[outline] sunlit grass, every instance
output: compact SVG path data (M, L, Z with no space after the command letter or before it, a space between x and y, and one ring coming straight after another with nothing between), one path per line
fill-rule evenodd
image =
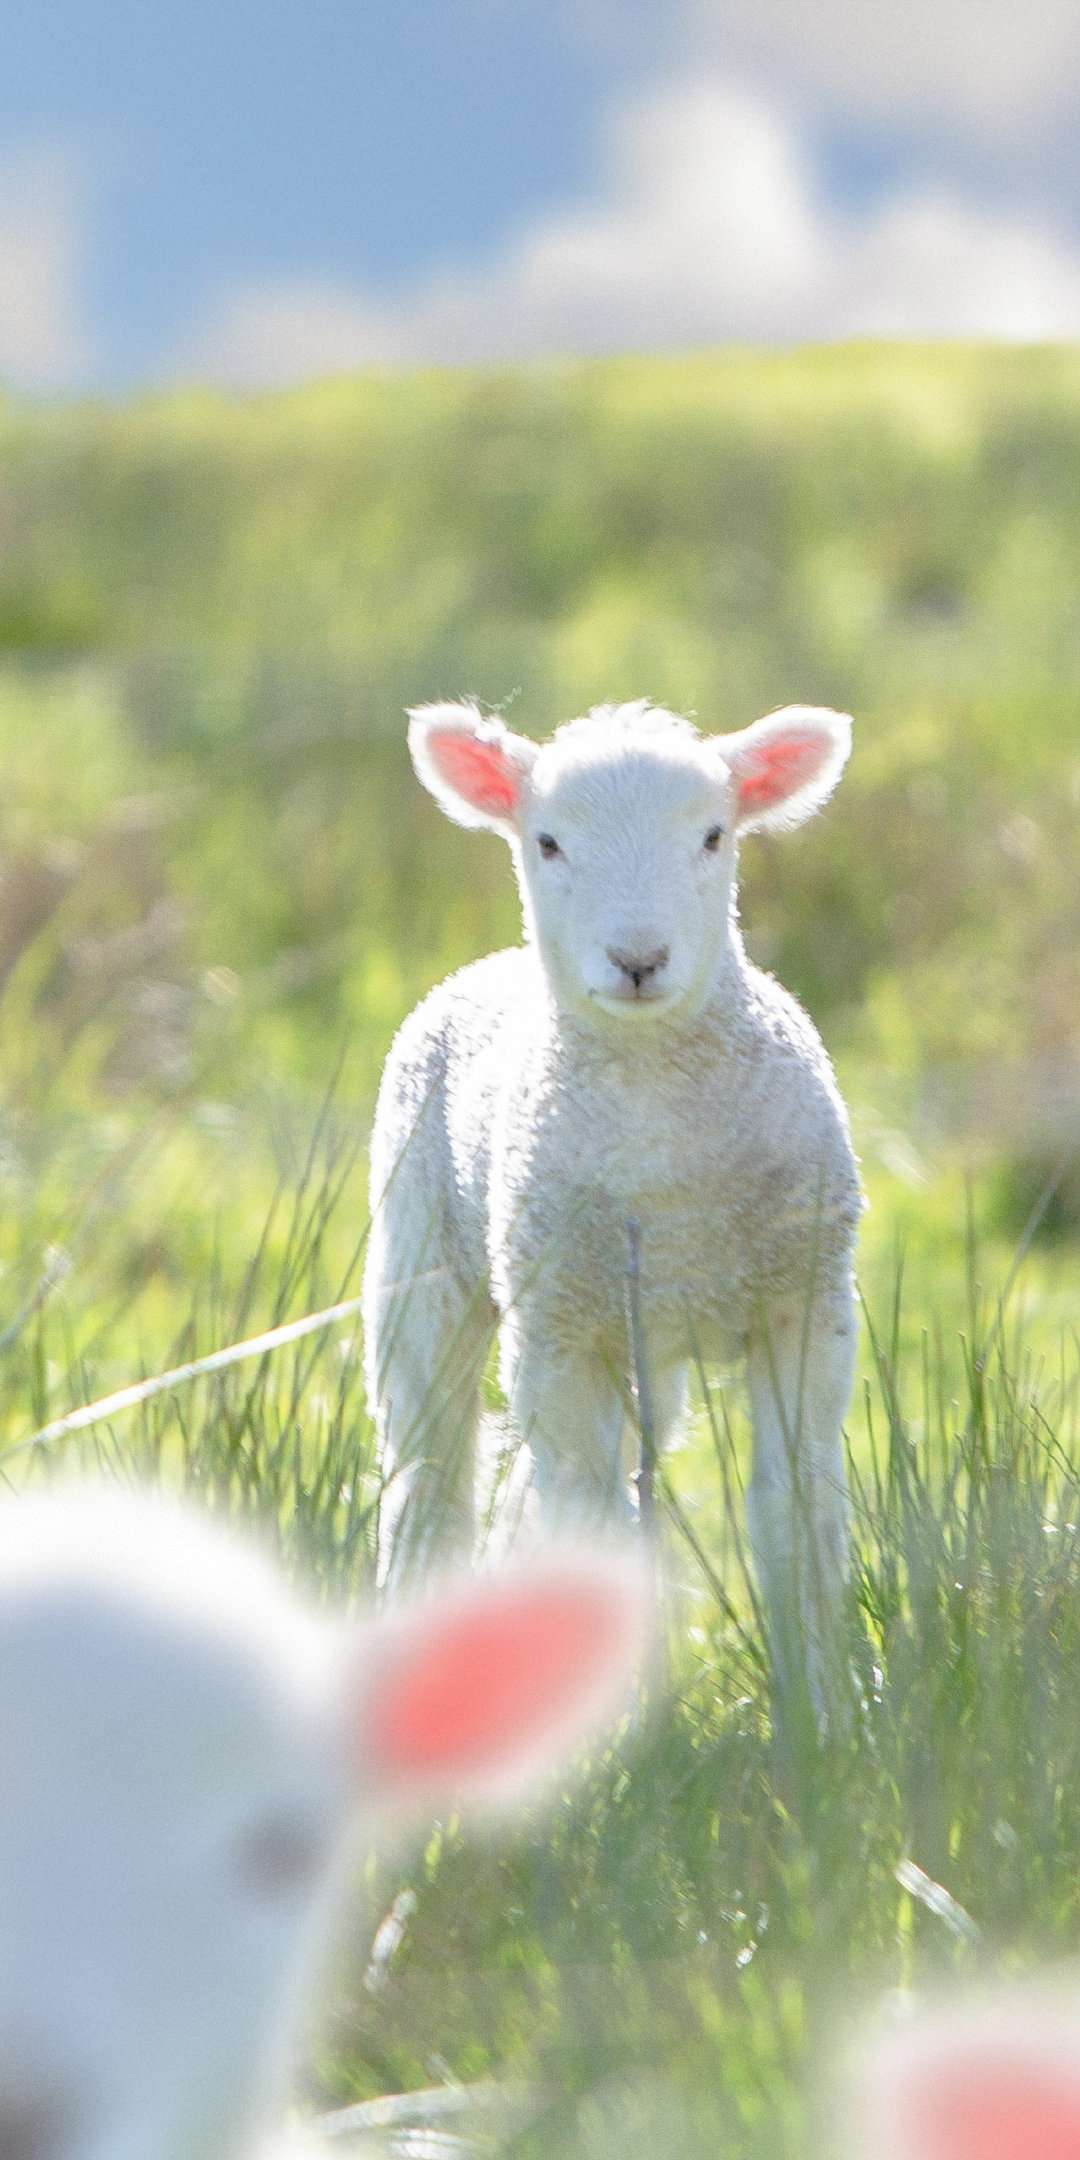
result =
M931 1237L935 1295L917 1258L908 1280L873 1257L860 1380L849 1423L857 1560L844 1620L853 1716L828 1734L779 1714L746 1556L741 1504L749 1441L735 1373L706 1373L687 1446L661 1465L670 1682L550 1809L519 1832L475 1841L447 1822L421 1849L368 1870L306 2084L309 2108L452 2078L509 2077L535 2089L535 2111L508 2149L546 2160L611 2160L625 2148L767 2160L821 2153L809 2112L814 2072L843 2008L951 1969L1022 1969L1080 1947L1080 1347L978 1243L976 1193L971 1218ZM6 1458L8 1476L42 1476L68 1460L167 1479L275 1539L289 1567L336 1597L370 1591L379 1482L361 1384L358 1325L354 1320L165 1395L61 1446ZM302 1149L293 1148L253 1240L222 1236L170 1341L186 1358L352 1294L365 1235L356 1137L329 1101ZM100 1265L74 1257L68 1276L27 1318L0 1355L4 1433L15 1446L29 1404L54 1415L114 1378L135 1339L128 1311L99 1307ZM375 1924L405 1884L416 1899L375 1991L363 1984Z

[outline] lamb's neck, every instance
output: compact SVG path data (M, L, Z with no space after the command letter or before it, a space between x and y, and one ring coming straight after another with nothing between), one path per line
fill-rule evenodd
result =
M713 1030L737 1024L745 1010L750 997L749 963L739 924L733 917L728 926L724 942L715 964L709 992L703 1010L703 1017Z

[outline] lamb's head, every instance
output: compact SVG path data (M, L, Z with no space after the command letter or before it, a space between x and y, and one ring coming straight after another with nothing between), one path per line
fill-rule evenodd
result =
M449 1797L497 1795L625 1686L646 1607L630 1564L551 1555L531 1572L453 1584L406 1616L347 1624L316 1617L260 1555L193 1515L142 1496L125 1500L79 1490L58 1498L7 1500L0 1521L0 2154L3 2160L243 2160L275 2118L310 1974L358 1825Z
M730 932L738 837L754 829L798 824L831 794L850 748L850 720L828 710L790 706L733 735L705 737L686 720L644 703L601 708L560 728L549 742L538 746L467 704L419 707L410 717L410 748L418 774L449 816L462 824L496 829L511 843L527 920L558 1003L607 1025L650 1022L702 1008L721 968Z

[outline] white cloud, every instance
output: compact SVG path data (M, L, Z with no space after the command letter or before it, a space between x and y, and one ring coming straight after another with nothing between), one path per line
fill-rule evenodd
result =
M816 217L799 144L773 111L721 80L673 86L629 101L615 113L609 131L606 187L600 200L527 233L504 266L518 321L533 345L550 342L554 332L575 347L694 342L717 336L785 336L791 318L806 308L828 272L829 239Z
M83 225L78 178L73 160L66 153L40 149L0 160L0 384L31 390L67 388L81 378L90 361L90 344L83 318L81 280L83 257Z
M838 301L838 314L856 334L875 336L974 336L1011 341L1069 340L1080 337L1080 249L1053 232L1013 216L999 216L962 202L944 192L927 191L904 195L865 225L853 250Z
M738 74L755 73L820 111L823 103L851 117L935 129L948 122L1000 149L1004 134L1015 142L1080 116L1080 11L1071 0L909 0L760 0L675 0L675 5L658 11L650 0L561 0L566 33L616 58L655 68L664 55ZM532 8L536 0L516 0L519 7Z
M217 314L189 358L217 378L263 385L361 365L510 359L528 354L670 347L730 341L780 342L861 335L970 336L1023 339L1080 337L1080 246L1046 221L993 212L955 192L908 185L858 216L830 205L817 181L806 139L792 111L716 74L701 74L622 101L609 117L602 184L595 198L529 226L494 260L459 274L424 278L391 303L354 290L268 282L235 294Z
M374 300L324 282L300 277L244 287L225 298L209 330L196 339L183 363L256 389L403 358L401 328Z
M706 52L759 54L779 78L820 92L852 112L892 117L903 107L922 125L950 120L996 139L1002 130L1017 134L1061 120L1080 98L1080 14L1073 0L960 0L868 0L853 6L850 0L815 0L811 7L787 0L722 0L689 0L689 24Z

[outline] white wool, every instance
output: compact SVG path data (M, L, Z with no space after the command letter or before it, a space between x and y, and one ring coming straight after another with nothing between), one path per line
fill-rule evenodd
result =
M282 2123L291 2058L328 1926L342 1899L358 1822L430 1806L452 1791L495 1795L601 1715L626 1686L644 1621L640 1577L612 1558L606 1575L563 1549L532 1571L442 1587L416 1613L348 1625L316 1615L261 1553L198 1515L149 1495L78 1486L0 1504L0 2154L39 2160L251 2160ZM533 1629L569 1606L581 1622L558 1684L530 1697L528 1672L511 1668L512 1715L488 1724L477 1756L476 1659L494 1658L522 1612ZM435 1670L443 1711L417 1760L408 1719ZM507 1672L495 1666L494 1697L506 1706ZM473 1751L459 1761L455 1719Z
M850 1386L854 1332L851 1249L862 1200L844 1110L821 1039L793 997L746 959L734 911L737 840L742 832L797 822L819 806L834 787L851 743L846 716L791 707L731 736L707 737L685 719L641 702L599 708L536 747L466 705L421 708L412 718L409 743L419 775L451 817L497 830L509 842L522 897L526 943L467 967L437 988L404 1023L385 1065L372 1142L373 1216L366 1283L369 1376L389 1474L384 1563L388 1571L423 1566L434 1543L472 1534L471 1458L481 1370L493 1327L513 1419L533 1451L538 1492L551 1520L595 1521L627 1507L620 1455L629 1387L626 1312L627 1224L639 1224L647 1351L662 1424L678 1421L690 1358L745 1349L757 1440L750 1529L777 1620L792 1587L815 1642L842 1578L847 1527L838 1436ZM799 1542L811 1548L800 1585Z

